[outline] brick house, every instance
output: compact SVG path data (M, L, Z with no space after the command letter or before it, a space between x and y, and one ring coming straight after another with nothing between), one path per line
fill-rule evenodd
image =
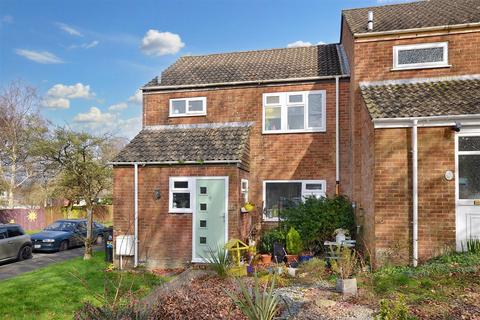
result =
M480 156L480 112L480 3L476 0L431 0L404 4L347 10L342 13L341 42L336 44L183 57L143 87L143 129L114 160L114 215L115 235L133 235L136 239L134 264L145 263L148 267L171 266L200 261L206 249L231 238L247 239L258 235L262 228L275 224L285 200L301 201L302 197L344 194L355 203L359 243L367 248L377 262L416 263L440 253L446 246L458 246L468 238L480 237L480 201ZM245 201L255 203L256 211L249 213L241 213Z

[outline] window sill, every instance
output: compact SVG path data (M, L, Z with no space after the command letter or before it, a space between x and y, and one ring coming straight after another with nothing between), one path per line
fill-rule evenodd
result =
M286 131L262 131L262 134L268 135L281 134L296 134L315 133L326 133L326 129L315 129L317 130L312 130Z
M193 117L206 116L207 114L205 113L203 114L190 114L174 115L169 115L169 118L176 118Z
M168 214L177 215L190 214L194 213L191 211L179 211L181 212L175 211L169 211Z
M453 66L451 65L438 65L434 66L419 66L413 67L395 68L389 69L392 71L406 71L410 70L429 69L437 69L446 68L450 68Z

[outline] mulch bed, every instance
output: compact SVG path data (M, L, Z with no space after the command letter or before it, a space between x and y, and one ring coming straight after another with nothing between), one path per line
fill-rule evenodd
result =
M235 305L226 292L234 292L237 288L236 284L230 279L221 279L212 275L206 275L192 280L188 286L184 286L166 295L160 296L154 308L156 316L166 319L198 320L203 319L221 319L242 320L246 319Z

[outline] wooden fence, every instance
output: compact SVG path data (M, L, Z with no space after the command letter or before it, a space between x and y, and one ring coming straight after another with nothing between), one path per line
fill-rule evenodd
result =
M64 219L71 219L86 218L86 209L76 207L69 213L67 213L66 209L62 207L46 207L48 208L28 209L0 209L0 223L16 223L21 225L26 230L37 230L42 229L57 220ZM94 211L94 220L98 222L110 224L113 220L113 213L112 206L97 206Z

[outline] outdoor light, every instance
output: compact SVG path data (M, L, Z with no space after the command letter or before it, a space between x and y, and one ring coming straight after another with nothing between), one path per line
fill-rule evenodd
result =
M161 197L161 193L159 189L156 189L154 192L154 196L155 200L159 200Z

